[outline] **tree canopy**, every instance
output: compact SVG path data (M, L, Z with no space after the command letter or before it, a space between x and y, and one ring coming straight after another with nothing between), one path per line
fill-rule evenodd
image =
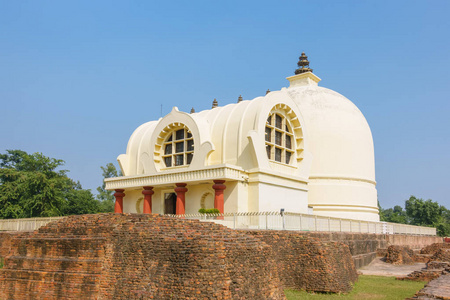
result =
M70 179L67 175L67 170L59 169L65 165L63 160L46 157L40 153L29 154L20 150L7 150L5 154L0 154L0 219L14 218L45 217L94 213L110 211L113 204L113 196L111 192L104 191L109 198L101 194L96 199L90 190L83 189L80 183ZM118 176L113 164L109 164L103 169L103 176Z
M105 183L103 182L102 186L97 188L97 198L100 202L100 211L103 212L113 212L114 210L114 206L115 198L113 194L113 191L109 191L105 189ZM102 174L104 178L109 178L113 177L122 176L122 173L117 171L115 166L111 163L108 163L105 167L101 166L102 172L103 170Z
M380 208L380 217L381 221L414 225L421 226L427 226L436 227L437 233L441 236L446 236L450 235L450 211L436 202L430 199L426 200L412 196L407 200L405 202L405 210L400 206L398 205L393 208L385 209Z

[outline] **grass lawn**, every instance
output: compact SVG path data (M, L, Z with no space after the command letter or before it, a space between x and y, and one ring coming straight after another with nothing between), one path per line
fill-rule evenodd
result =
M303 299L314 299L318 300L323 299L382 299L404 299L408 297L412 297L415 293L424 287L425 282L419 282L395 280L395 277L372 276L364 275L360 275L351 292L347 294L310 293L303 291L285 290L285 293L288 300Z

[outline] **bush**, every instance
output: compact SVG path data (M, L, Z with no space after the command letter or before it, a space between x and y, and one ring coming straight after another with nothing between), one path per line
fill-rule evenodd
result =
M204 214L220 214L220 212L217 208L207 209L202 208L198 210L199 213Z

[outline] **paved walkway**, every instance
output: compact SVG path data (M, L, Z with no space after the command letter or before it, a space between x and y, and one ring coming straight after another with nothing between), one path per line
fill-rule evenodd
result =
M376 257L370 264L359 269L358 270L359 273L365 275L391 276L405 276L411 273L411 272L420 270L426 267L426 263L416 263L413 265L394 265L384 262L381 257Z

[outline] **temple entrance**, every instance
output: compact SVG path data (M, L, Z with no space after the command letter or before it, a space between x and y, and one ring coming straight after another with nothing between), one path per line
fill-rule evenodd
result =
M177 197L175 193L165 193L164 196L165 201L164 206L164 214L176 214L176 203Z

